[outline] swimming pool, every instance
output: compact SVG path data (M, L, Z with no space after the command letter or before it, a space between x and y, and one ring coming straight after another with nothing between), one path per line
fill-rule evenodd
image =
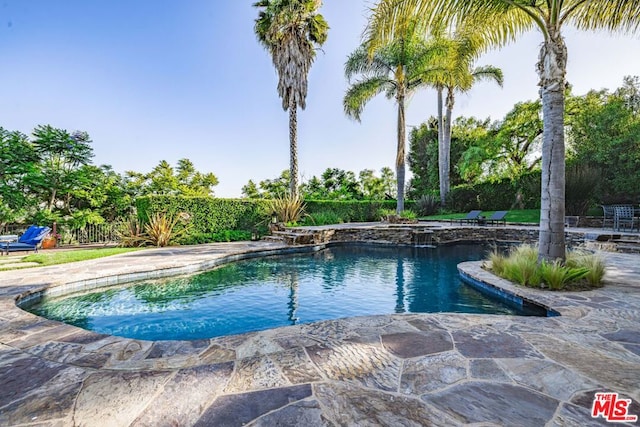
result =
M57 298L46 298L28 309L33 313L101 333L144 340L195 340L343 317L410 312L414 313L439 312L486 313L512 315L545 315L539 311L523 309L485 295L461 282L456 267L459 262L482 259L488 249L478 245L461 245L432 248L386 247L371 245L348 245L334 247L313 253L267 257L235 262L201 274L158 281L147 281L123 287L108 288L98 292Z

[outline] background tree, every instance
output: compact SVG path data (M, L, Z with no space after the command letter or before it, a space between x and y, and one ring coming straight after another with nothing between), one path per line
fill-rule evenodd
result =
M218 178L212 173L202 173L196 170L192 162L188 159L184 158L179 160L176 170L176 177L178 181L178 188L181 195L196 197L214 196L214 192L213 187L219 184Z
M242 197L248 198L251 199L257 199L261 198L261 195L259 190L256 184L253 180L249 180L247 184L242 187L241 191Z
M541 117L541 103L537 101L529 101L516 104L506 115L504 119L489 125L488 121L473 124L468 121L466 130L462 130L459 125L454 131L466 133L466 138L475 139L475 144L469 144L460 166L464 178L470 182L497 181L507 178L516 178L535 169L539 169L541 158L540 148L542 141L543 125Z
M427 80L431 81L437 90L438 100L438 155L439 185L441 205L445 205L447 196L450 189L452 118L456 92L466 93L476 84L481 81L495 81L501 88L503 84L503 74L501 69L490 65L475 67L475 63L485 48L486 44L480 29L474 25L467 25L459 28L450 35L444 25L438 25L431 30L432 37L448 47L441 56L438 67L428 72ZM446 98L443 103L443 95L446 91Z
M567 117L570 146L569 164L577 164L601 172L600 180L602 192L602 203L638 203L640 199L640 110L635 107L636 90L640 87L638 80L626 79L624 85L613 93L606 91L592 91L585 95L570 100L567 104L576 106L571 109L571 115Z
M93 151L90 145L91 140L86 132L77 131L71 134L63 129L54 128L50 125L36 126L33 132L33 143L34 149L39 159L39 175L33 184L46 200L46 210L51 212L59 199L64 205L67 210L70 194L77 182L83 178L82 167L90 164L93 156Z
M261 0L252 5L260 9L254 28L255 34L260 42L270 54L279 77L278 93L282 101L282 108L289 111L290 153L290 194L295 197L298 192L297 129L297 107L305 109L307 92L308 74L316 54L316 49L323 45L327 38L329 27L323 16L317 12L323 2L319 0Z
M368 31L368 41L371 46L384 46L396 36L395 28L403 23L395 22L398 15L413 13L430 24L445 22L458 26L468 23L485 23L483 32L487 39L495 45L502 45L524 32L536 27L545 38L540 50L537 68L543 108L544 126L542 157L541 215L539 242L539 259L544 260L564 259L566 246L564 233L565 197L564 93L566 85L567 50L562 34L563 26L570 25L581 30L602 30L635 33L640 25L640 2L624 0L579 0L575 1L553 0L547 1L495 0L381 0L374 10L374 17Z
M432 117L411 132L410 139L409 165L413 176L411 182L411 196L415 199L425 195L433 196L440 192L439 153L439 147L437 125L437 119ZM461 117L456 119L452 127L452 137L449 150L451 158L448 175L453 186L473 181L473 173L479 169L480 165L464 163L464 154L478 145L483 133L486 134L487 122L482 122L474 118L467 118Z
M33 196L29 183L31 177L35 172L38 159L33 146L29 141L27 136L17 131L8 131L0 126L0 225L14 221L26 212L30 206L34 206L37 201Z
M130 192L139 196L154 195L165 195L196 196L200 197L213 196L214 192L213 187L218 184L218 178L212 173L202 173L197 171L191 161L185 158L179 160L175 170L166 160L160 161L148 174L132 171L127 171L126 175Z
M360 190L359 185L354 172L335 168L327 168L322 175L322 183L327 199L350 200L355 200L362 199L362 194Z
M380 47L370 56L367 47L363 45L356 49L348 58L345 65L345 76L350 80L358 78L348 89L343 101L344 108L346 115L359 121L365 105L378 94L384 92L389 99L393 98L397 106L397 133L396 176L397 213L400 214L404 209L406 162L406 128L405 113L407 98L419 87L425 84L424 71L442 47L438 45L429 45L424 42L422 28L417 20L403 28L403 33L394 42Z
M423 195L430 194L436 194L439 188L438 149L438 136L437 119L432 118L418 127L414 127L410 133L410 139L408 160L410 171L412 172L410 197L416 199Z
M242 193L244 197L256 199L271 199L284 197L289 192L290 176L290 170L285 170L281 172L280 176L274 179L267 179L262 181L261 180L257 186L254 181L250 180L242 189Z

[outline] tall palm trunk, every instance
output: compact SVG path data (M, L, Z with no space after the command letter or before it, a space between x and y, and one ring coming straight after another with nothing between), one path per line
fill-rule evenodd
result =
M541 189L541 212L539 236L539 260L565 260L565 236L564 232L565 198L565 153L564 130L564 97L567 50L560 32L550 28L548 38L541 47L539 62L537 66L540 82L543 110L542 180Z
M447 90L447 95L445 107L445 114L443 126L444 127L443 132L443 165L444 173L442 183L442 188L441 192L443 192L445 201L450 189L450 167L451 162L450 159L451 149L452 127L452 112L454 105L454 89L450 86Z
M397 176L397 213L398 215L402 213L404 209L405 172L406 167L405 164L405 135L406 131L405 120L405 97L404 88L400 87L398 90L397 101L398 105L397 136L398 140L397 145L396 172Z
M443 87L439 85L437 87L437 102L438 124L438 152L439 184L441 204L443 206L445 205L446 195L445 186L444 188L446 170L444 163L445 158L444 151L444 129L443 106Z
M297 143L297 106L296 102L292 100L289 109L289 126L290 148L290 193L291 197L296 198L298 195L298 166Z

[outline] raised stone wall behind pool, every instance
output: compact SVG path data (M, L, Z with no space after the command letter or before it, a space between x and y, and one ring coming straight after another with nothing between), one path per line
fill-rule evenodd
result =
M367 227L360 226L351 228L344 227L314 231L314 243L347 242L369 242L393 244L427 244L440 245L458 242L513 242L534 243L538 241L539 231L535 229L500 227L463 227L449 228L427 227L421 225L409 226L397 226L374 225ZM566 236L567 245L575 247L582 245L585 240L585 234L581 232L568 232Z

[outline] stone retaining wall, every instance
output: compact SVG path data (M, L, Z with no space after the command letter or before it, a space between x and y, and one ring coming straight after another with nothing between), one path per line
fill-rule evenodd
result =
M486 242L490 243L511 242L529 243L534 244L538 241L539 233L537 229L514 228L508 227L477 227L473 226L467 227L444 228L419 225L411 226L407 225L403 226L372 225L367 227L339 228L334 229L314 230L295 229L294 232L308 232L311 241L317 244L335 242L370 242L386 244L423 244L442 245L465 241L466 242ZM566 241L568 246L575 247L585 244L585 233L579 232L566 232Z

